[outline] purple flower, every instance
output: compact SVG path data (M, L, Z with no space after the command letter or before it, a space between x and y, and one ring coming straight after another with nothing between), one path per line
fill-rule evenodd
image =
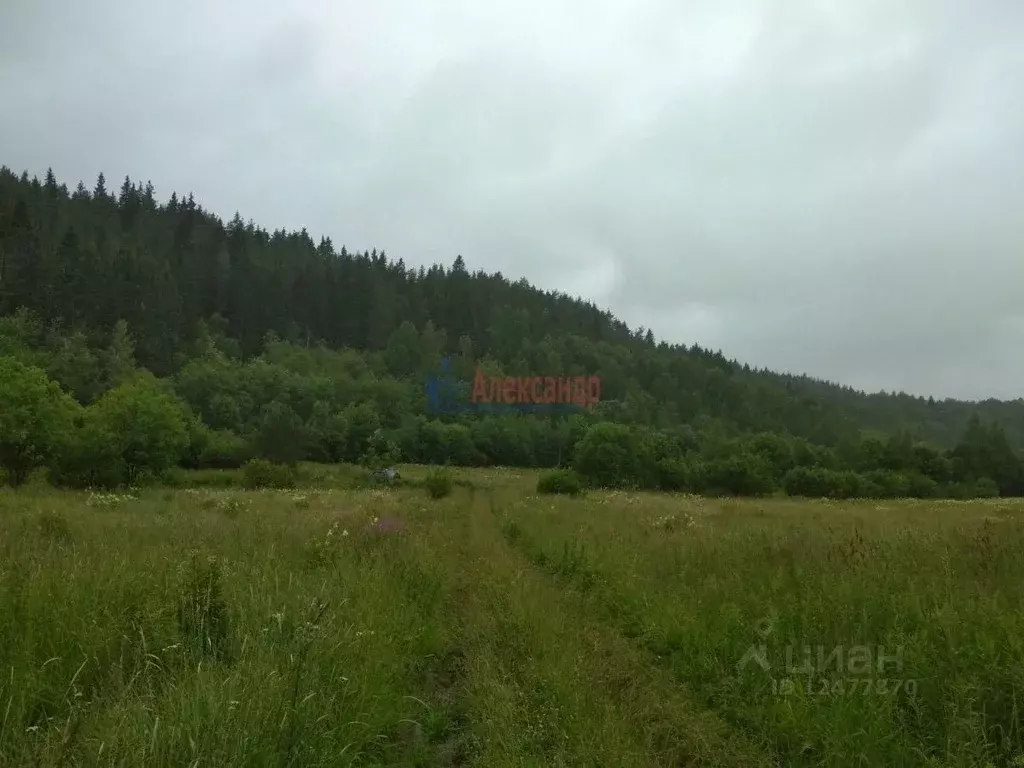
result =
M392 516L386 516L375 521L372 525L372 530L377 533L384 534L395 533L405 529L401 520Z

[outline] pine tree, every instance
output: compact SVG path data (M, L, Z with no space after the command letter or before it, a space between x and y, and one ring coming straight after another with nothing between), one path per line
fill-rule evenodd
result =
M101 171L98 175L96 184L92 195L97 198L108 198L108 193L106 187L105 175Z
M111 334L110 341L103 355L103 366L106 388L113 388L132 379L136 371L135 351L135 343L129 331L128 325L123 319L117 321Z

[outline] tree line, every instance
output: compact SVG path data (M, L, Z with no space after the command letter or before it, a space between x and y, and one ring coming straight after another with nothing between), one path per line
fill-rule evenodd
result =
M820 381L751 369L708 350L656 342L651 330L631 328L592 304L495 274L469 273L461 256L451 266L411 269L377 251L355 255L302 232L266 231L236 215L227 223L201 208L190 194L158 204L151 184L138 185L125 178L118 195L109 194L102 174L90 192L81 182L72 193L49 172L42 181L4 169L0 173L0 352L4 360L3 401L24 404L64 394L57 423L68 437L29 449L9 407L0 446L9 479L21 477L23 463L49 466L55 482L105 484L129 481L173 467L237 466L257 456L284 464L305 460L354 463L375 455L422 463L538 467L577 466L591 484L732 493L764 493L779 490L801 495L981 495L1022 493L1019 449L1024 442L1024 403L936 401L902 395L868 395ZM431 412L425 384L438 370L446 358L467 402L479 372L489 380L600 377L600 401L574 413ZM151 445L139 436L115 438L119 423L127 430L162 424L169 437ZM104 455L106 470L88 467L90 455Z

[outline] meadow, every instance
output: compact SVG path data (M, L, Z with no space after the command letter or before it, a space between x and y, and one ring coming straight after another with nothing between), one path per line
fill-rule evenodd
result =
M591 491L579 497L536 495L537 474L522 470L456 470L453 494L436 500L414 483L394 488L350 488L341 470L319 468L296 490L244 491L230 472L193 473L186 487L141 489L117 494L57 491L38 483L0 491L0 765L591 766L992 766L1024 764L1024 501L821 501L713 499L682 495ZM403 478L422 478L426 468L402 467Z

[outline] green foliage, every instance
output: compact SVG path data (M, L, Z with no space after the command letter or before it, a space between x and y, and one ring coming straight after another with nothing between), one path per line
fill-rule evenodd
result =
M241 467L250 457L251 450L247 441L228 430L214 430L197 420L189 422L189 443L182 465L191 469L229 469Z
M590 429L576 447L573 467L585 482L596 487L615 488L635 487L642 484L648 473L647 462L653 463L653 456L644 444L640 441L636 432L628 426L614 423L600 423Z
M290 406L279 401L272 401L263 410L262 417L254 441L258 454L272 462L294 466L307 454L308 434L300 417Z
M863 475L866 487L871 490L863 495L868 497L887 498L905 498L910 496L910 482L906 475L890 470L880 469L867 472Z
M347 456L348 428L348 422L344 414L331 410L328 404L321 401L314 406L313 413L307 425L310 442L310 458L321 462L334 463L342 461Z
M6 470L8 482L13 485L22 484L34 468L42 465L54 455L64 437L71 429L78 410L76 403L60 389L58 384L50 380L42 369L27 365L11 357L0 357L0 467Z
M540 475L537 484L537 493L544 494L579 496L585 491L582 479L577 473L571 470L557 470Z
M907 475L907 495L912 498L918 498L923 499L934 498L940 495L940 487L938 482L933 478L918 472L913 472ZM998 488L996 488L997 494L998 496Z
M104 389L104 378L100 358L89 346L85 334L77 332L65 338L55 337L48 350L48 358L46 369L49 376L56 381L80 403L86 405L94 402Z
M103 365L106 382L108 387L113 388L129 381L133 378L136 371L135 352L135 343L129 331L127 322L122 319L117 321L113 329L108 347L103 352Z
M976 498L994 498L1000 496L1000 490L997 484L993 479L986 477L982 477L975 481L973 485L973 496Z
M838 471L820 467L793 467L782 479L782 488L790 496L810 498L828 498L839 499L854 498L863 494L865 486L861 476L851 471Z
M143 376L110 390L89 408L87 419L95 424L97 434L103 435L113 447L114 454L123 465L127 484L134 484L144 473L157 476L178 463L183 456L188 445L188 435L185 409L180 402L154 379Z
M255 458L246 462L243 468L243 486L249 489L262 489L266 488L279 489L296 487L298 480L298 471L296 467L288 464L279 464L260 458Z
M423 482L429 496L433 499L440 499L448 496L452 493L454 485L453 479L450 472L445 468L437 468L428 472Z
M786 487L842 495L973 495L979 479L990 478L1001 496L1024 495L1024 403L941 401L899 395L868 395L804 377L751 370L707 349L655 343L652 332L629 328L593 305L500 276L470 272L460 258L452 266L413 270L378 253L353 254L300 232L272 234L237 217L226 223L207 213L189 196L158 204L150 187L125 180L114 199L102 183L70 193L50 175L44 185L0 167L0 247L5 267L0 289L0 354L41 369L86 407L148 370L169 384L203 426L190 423L181 467L234 468L253 456L291 465L301 461L362 463L374 466L402 462L460 466L575 467L587 483L599 486L761 495ZM435 416L427 413L423 377L436 370L442 355L450 356L456 388L467 389L477 368L497 377L600 375L602 400L593 410L570 415L485 412ZM90 410L49 452L51 476L59 482L118 484L157 475L167 462L132 459L129 446L108 443L109 421L100 415ZM797 468L854 474L790 475ZM26 471L5 472L20 483Z
M701 467L680 458L662 458L656 463L657 483L659 489L670 492L695 490L698 484L701 473Z
M398 447L394 441L387 439L382 430L376 429L368 442L367 449L362 458L360 463L371 471L378 471L392 466L398 462L400 455Z
M75 487L110 487L139 484L158 478L184 459L189 446L188 418L183 404L174 397L161 382L148 375L141 375L107 392L94 404L86 408L77 428L70 432L54 465L52 476L60 484Z
M343 410L343 416L346 426L346 435L345 446L342 459L355 463L369 451L371 440L381 427L380 417L375 407L370 402L363 402L356 405L352 405Z
M767 461L760 455L741 453L721 458L704 463L696 483L701 491L717 494L744 496L759 496L771 493L775 488L772 476L772 471Z

